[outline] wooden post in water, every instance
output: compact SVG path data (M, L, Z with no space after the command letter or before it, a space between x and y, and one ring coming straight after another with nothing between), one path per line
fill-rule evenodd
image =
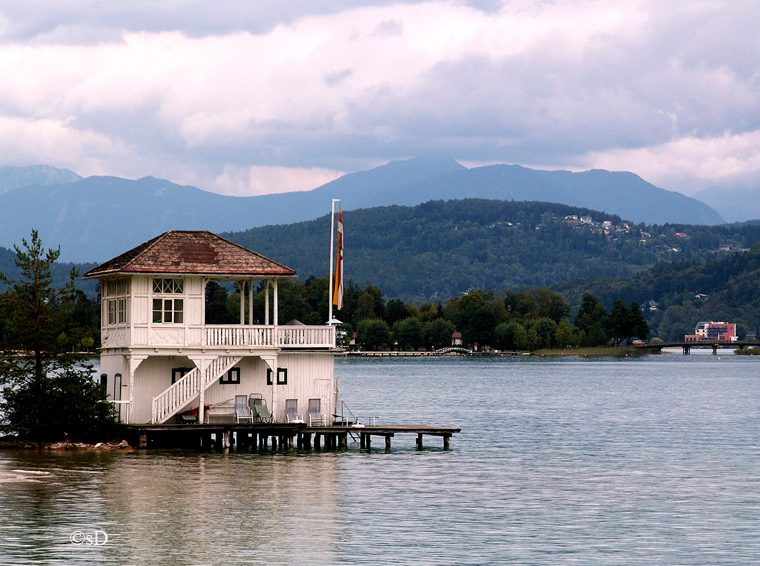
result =
M339 437L339 449L342 450L346 450L347 446L347 433L341 433Z
M450 436L452 435L443 435L443 449L445 450L449 450L450 448Z
M416 445L417 443L417 448L418 450L422 450L423 448L423 434L421 433L420 432L417 436Z
M385 434L385 451L390 453L391 449L391 439L392 435L391 434L387 434L386 436Z

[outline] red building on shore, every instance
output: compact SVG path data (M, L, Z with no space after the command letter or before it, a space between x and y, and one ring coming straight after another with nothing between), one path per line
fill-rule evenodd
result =
M736 323L708 321L710 322L698 322L693 335L685 335L685 342L698 342L702 341L717 342L735 342L738 338L736 332Z

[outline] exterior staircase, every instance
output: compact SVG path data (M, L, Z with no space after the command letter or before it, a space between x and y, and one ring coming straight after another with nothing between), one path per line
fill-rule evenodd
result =
M231 356L219 356L211 362L207 369L205 382L201 385L201 377L199 368L194 368L157 396L153 398L151 423L158 424L163 423L173 416L199 394L202 386L204 390L238 363L243 357Z

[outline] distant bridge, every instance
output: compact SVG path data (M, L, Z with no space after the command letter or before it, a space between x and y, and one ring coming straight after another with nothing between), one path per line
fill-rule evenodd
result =
M480 353L460 346L454 346L452 347L446 347L435 351L435 355L447 355L451 354L468 355L478 354Z
M760 341L754 341L731 342L727 341L688 341L666 342L659 344L638 344L634 347L641 349L656 349L661 352L662 348L682 348L684 354L687 356L692 348L711 348L715 356L719 348L742 349L749 347L760 347Z

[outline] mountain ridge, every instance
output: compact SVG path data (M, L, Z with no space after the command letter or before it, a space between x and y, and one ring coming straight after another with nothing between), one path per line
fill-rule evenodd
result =
M54 185L75 182L83 178L69 169L61 169L46 165L33 165L31 166L6 166L0 167L0 194L14 189L37 185L42 186Z
M540 200L603 210L610 214L619 214L634 222L660 223L673 222L696 224L722 223L722 219L716 212L697 200L656 187L632 173L595 170L581 173L565 171L540 171L516 165L495 165L469 169L452 159L415 159L392 162L371 170L351 173L313 190L245 197L222 195L152 177L132 180L109 176L95 176L59 184L16 187L0 194L0 245L10 248L37 227L43 240L61 245L63 260L81 262L104 261L169 229L203 229L215 232L232 232L265 225L285 224L313 219L329 211L331 198L340 198L343 210L392 205L414 205L433 200L471 197L531 201Z

